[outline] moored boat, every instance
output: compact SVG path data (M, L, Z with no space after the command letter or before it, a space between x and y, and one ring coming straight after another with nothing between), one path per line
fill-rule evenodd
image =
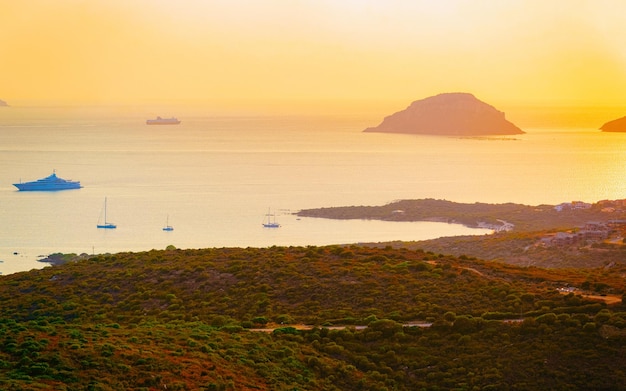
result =
M20 191L56 191L63 190L78 189L82 187L79 181L75 181L63 179L57 176L55 169L52 174L47 177L35 181L27 182L23 182L13 184Z
M97 228L106 229L115 229L117 228L116 224L107 221L107 200L105 196L104 209L104 223L102 223L98 222L97 227Z
M173 125L180 124L181 121L179 120L175 117L167 118L163 118L157 115L156 119L148 119L146 122L147 125Z
M170 225L169 224L169 216L168 214L166 221L166 225L163 227L163 231L172 231L175 229Z
M263 227L268 228L279 228L280 226L280 224L276 222L275 218L275 214L271 214L269 209L267 215L266 213L267 219L267 221L262 223Z

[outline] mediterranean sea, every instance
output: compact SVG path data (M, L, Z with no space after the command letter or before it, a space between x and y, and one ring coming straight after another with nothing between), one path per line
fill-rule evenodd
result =
M96 254L164 249L170 244L178 248L298 246L401 240L422 240L445 236L487 233L491 231L441 223L425 222L405 223L358 220L342 221L296 217L293 213L306 208L359 205L380 205L400 199L434 198L460 202L552 204L576 200L588 202L626 198L626 135L585 128L524 128L526 134L506 137L462 138L361 132L364 128L378 124L381 119L368 116L220 116L193 110L157 113L143 108L103 109L13 107L0 109L0 273L5 274L45 267L40 258L55 252ZM82 181L83 189L54 192L20 192L11 184L43 178L54 171L62 178ZM144 120L158 116L168 117L174 115L182 121L180 125L147 126ZM119 227L113 230L96 228L106 198L108 219ZM281 227L270 229L261 226L269 209ZM171 232L161 230L167 222L175 228Z

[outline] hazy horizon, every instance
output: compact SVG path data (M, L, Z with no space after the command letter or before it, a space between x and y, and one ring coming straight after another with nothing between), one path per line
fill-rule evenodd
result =
M427 97L422 97L407 101L328 101L301 102L297 105L292 104L289 111L279 102L259 102L255 104L239 105L235 103L217 102L147 102L132 104L98 103L36 102L26 101L9 102L10 108L0 108L4 120L26 116L29 109L64 109L75 112L82 117L92 115L98 116L107 115L114 117L136 117L143 120L157 116L175 116L184 121L200 117L235 117L328 116L358 118L364 121L364 126L376 126L387 116L407 108L412 102ZM493 102L485 101L504 113L507 119L524 130L537 128L566 129L589 129L598 130L606 122L626 116L626 106L603 106L531 105L493 105Z
M595 107L613 117L624 112L623 92L626 88L626 30L626 3L618 1L555 0L549 2L530 0L490 1L447 0L443 1L312 1L290 2L249 0L245 1L89 0L31 0L7 4L0 16L0 54L4 60L0 77L0 98L12 105L100 105L207 106L224 113L370 113L384 116L403 109L412 101L445 92L469 92L502 111L515 123L514 107ZM588 121L581 112L573 117Z

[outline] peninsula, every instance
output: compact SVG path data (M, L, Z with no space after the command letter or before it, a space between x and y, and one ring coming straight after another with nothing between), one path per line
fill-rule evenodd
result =
M445 200L422 199L418 200L403 200L380 206L350 206L302 210L296 214L300 216L335 219L365 219L391 221L431 221L461 224L470 227L492 229L495 234L448 237L412 242L399 242L359 243L366 246L418 249L499 262L526 267L530 266L548 268L579 268L602 267L613 264L624 264L626 254L626 200L606 200L591 204L579 201L566 202L558 205L540 205L532 206L512 203L500 204L472 203L458 203Z
M594 204L590 204L579 201L568 202L557 205L538 205L534 206L511 203L500 204L474 203L459 203L446 200L432 199L419 199L415 200L401 200L379 206L353 206L304 209L296 213L298 216L334 219L363 219L389 221L425 221L461 224L471 228L491 228L496 230L504 225L510 230L520 232L543 230L551 230L563 227L572 227L582 225L590 221L602 222L609 220L626 220L626 201L622 200L610 201L601 201Z
M492 106L478 99L470 93L443 93L438 95L415 101L404 110L385 117L382 123L375 127L371 127L364 130L366 132L401 133L417 134L466 136L514 135L526 133L505 118L505 114Z
M626 116L621 118L610 121L601 126L600 129L604 132L626 132Z

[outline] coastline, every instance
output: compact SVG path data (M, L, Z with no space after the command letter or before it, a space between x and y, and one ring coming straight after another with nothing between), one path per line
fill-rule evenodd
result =
M419 199L415 200L402 200L379 206L354 206L307 209L297 212L296 216L335 219L358 219L413 222L422 221L461 224L469 228L483 228L492 229L497 232L518 231L533 231L580 226L591 221L602 222L613 220L626 220L626 206L624 200L604 201L592 204L579 202L565 203L557 205L542 205L532 206L512 203L498 204L474 203L458 203L446 200L434 199Z

